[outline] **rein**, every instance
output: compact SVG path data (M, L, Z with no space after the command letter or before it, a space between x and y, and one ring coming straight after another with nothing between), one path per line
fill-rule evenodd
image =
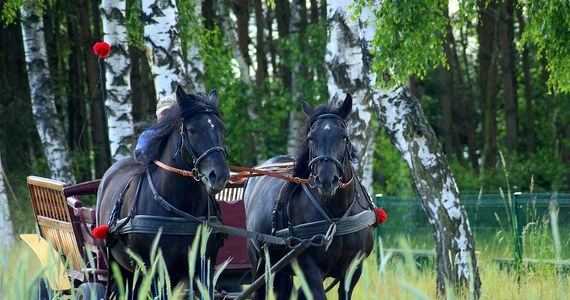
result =
M158 160L154 160L153 162L158 166L163 169L186 177L194 177L194 175L195 175L193 171L191 171L175 168L167 165Z
M229 182L232 184L242 184L248 178L253 177L264 176L268 176L278 178L287 181L299 184L308 184L312 186L310 179L301 178L299 177L282 175L281 173L289 173L293 170L294 163L279 163L275 164L260 166L264 168L252 168L239 166L229 165L230 170L240 172L230 176ZM339 182L338 186L342 189L346 189L348 185L352 183L354 176L353 176L346 182ZM282 167L274 170L264 170L272 167Z

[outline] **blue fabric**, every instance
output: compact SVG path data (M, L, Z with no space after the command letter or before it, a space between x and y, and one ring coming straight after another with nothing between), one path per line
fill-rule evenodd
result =
M136 147L135 152L140 152L144 153L146 150L148 142L153 134L155 133L155 130L149 129L142 132L138 139Z

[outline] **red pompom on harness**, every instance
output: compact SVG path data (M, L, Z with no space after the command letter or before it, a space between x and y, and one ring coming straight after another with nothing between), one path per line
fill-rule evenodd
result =
M387 219L387 215L385 211L383 209L379 208L375 208L376 216L377 216L377 220L376 221L378 225L383 224Z
M109 231L109 226L107 225L102 225L93 229L92 233L94 238L97 239L102 240L106 239L107 236Z

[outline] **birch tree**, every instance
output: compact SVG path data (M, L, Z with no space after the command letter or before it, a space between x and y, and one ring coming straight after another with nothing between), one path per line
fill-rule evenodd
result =
M179 2L182 8L180 18L184 13L187 24L186 30L181 33L185 36L180 36L184 42L183 55L185 64L184 66L187 71L187 80L191 85L192 89L197 91L205 89L204 85L205 81L205 67L204 62L200 54L202 48L200 44L201 38L197 36L203 32L202 27L203 27L201 14L202 10L202 2L190 0L190 1Z
M353 2L348 0L327 1L327 46L325 60L327 71L329 98L333 104L343 100L348 92L353 95L353 108L348 124L352 133L351 139L360 155L358 162L357 173L367 190L372 192L372 158L374 146L373 130L371 123L374 110L372 104L372 99L376 94L370 89L375 82L375 77L371 69L371 59L367 45L373 35L373 24L364 26L364 22L369 21L366 7L360 18L351 18L347 7Z
M466 288L473 282L473 294L477 299L480 295L481 283L475 250L475 244L467 215L460 196L459 190L451 172L447 159L442 150L433 131L426 118L417 99L411 94L407 88L395 88L381 95L379 99L374 101L379 120L410 170L414 181L416 191L420 197L423 209L431 226L436 248L437 280L437 290L439 294L445 295L450 284L451 288L460 287Z
M203 85L196 86L196 82L187 81L187 71L185 67L181 45L180 33L178 25L178 10L176 5L176 1L152 0L143 0L142 5L145 23L144 30L144 39L151 68L155 83L156 94L159 99L166 96L171 96L175 94L177 84L181 84L188 90L195 90L198 88L203 88Z
M105 0L102 3L101 12L103 27L104 40L111 45L111 54L105 60L106 95L105 102L107 120L112 160L115 161L131 156L134 149L134 126L132 114L132 97L130 77L130 60L128 48L126 21L126 0L117 1Z
M329 82L329 91L338 92L336 82L344 83L349 78L354 86L362 86L362 99L371 99L379 121L411 171L415 186L433 233L436 251L437 273L437 290L439 295L445 295L448 289L472 287L472 295L477 299L480 295L481 282L476 259L474 240L457 185L449 168L447 160L430 125L425 117L418 100L409 91L406 87L395 87L386 92L377 88L376 77L371 74L371 65L374 58L370 54L368 47L374 46L375 53L381 53L379 47L391 48L395 45L388 44L389 36L383 41L381 34L390 34L383 31L387 26L382 17L398 11L398 5L405 7L411 4L389 1L380 4L371 1L371 6L358 6L360 20L354 21L358 25L358 30L351 30L351 21L347 22L349 1L330 1L326 16L332 16L329 41L351 41L345 46L327 47L327 58L329 69L338 66L343 72L331 72L334 83ZM412 45L418 41L412 37L410 49L422 47ZM407 38L405 31L395 40ZM423 3L414 3L425 9L430 8ZM405 24L413 30L415 24ZM376 59L384 62L385 56ZM440 23L430 26L439 28ZM345 52L344 57L336 54ZM389 75L384 75L385 80L389 79ZM428 55L432 53L428 52L419 55ZM391 18L400 18L398 14ZM417 22L415 18L408 22ZM436 48L429 45L420 46ZM360 32L356 36L352 32ZM421 60L420 65L427 62ZM326 44L336 45L331 42Z
M5 246L11 246L14 240L14 235L12 223L8 203L8 199L4 181L5 174L0 156L0 245Z
M22 19L21 23L24 45L26 64L31 95L32 112L51 174L52 178L69 183L74 183L75 181L68 148L63 127L56 110L53 84L50 78L44 32L44 27L41 8L42 7L29 2L25 2L21 9Z
M300 87L304 76L307 69L303 67L301 62L297 62L293 65L291 80L291 101L294 106L289 113L289 121L287 145L287 153L295 153L295 150L300 146L302 129L304 116L300 109L300 104L301 91ZM307 5L305 0L293 0L291 3L291 15L289 32L290 36L298 41L299 52L303 52L304 48L302 43L304 36L304 30L306 26L306 10L303 6ZM305 19L304 21L302 14L305 9Z

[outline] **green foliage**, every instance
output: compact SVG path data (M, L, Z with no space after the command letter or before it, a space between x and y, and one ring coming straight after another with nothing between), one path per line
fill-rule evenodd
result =
M177 6L179 15L178 16L178 25L180 32L180 37L183 42L181 46L184 56L187 56L188 48L188 43L192 43L196 42L197 45L205 46L203 43L204 41L202 37L205 30L202 25L201 16L196 15L196 6L199 1L189 0L177 0Z
M247 96L248 87L241 80L239 76L237 63L233 59L231 50L227 47L219 28L214 28L213 30L205 32L201 39L202 50L200 54L205 63L206 90L217 89L220 96L219 104L224 114L223 118L226 126L225 142L229 155L229 162L235 164L240 164L247 161L247 140L244 136L244 133L252 132L252 128L253 124L246 122L248 118L246 109L254 100Z
M355 3L358 12L366 5L375 17L375 34L371 44L374 57L373 70L380 75L388 75L392 80L386 84L390 86L406 83L410 75L417 74L420 79L424 79L428 71L439 66L443 66L448 68L443 47L445 32L445 27L448 23L448 19L444 16L443 12L449 1L433 0L423 0L419 1L409 0L400 1L396 0L383 1L379 5L376 1L360 0Z
M199 38L202 49L200 54L205 63L206 89L218 89L220 96L220 106L224 113L224 120L227 130L225 137L225 143L230 155L228 159L231 164L250 165L257 163L257 157L266 158L281 154L286 154L287 148L289 114L290 110L300 110L300 102L292 103L291 98L291 91L286 88L281 77L268 77L260 86L247 86L241 78L239 67L233 56L233 49L227 48L227 43L220 28L217 27L209 31L202 29L202 34L193 36ZM297 34L279 40L280 51L289 51L290 55L283 63L293 70L295 65L302 65L304 69L298 71L301 79L298 88L301 100L309 101L314 104L327 102L327 93L326 78L322 76L314 76L324 60L324 50L326 43L326 24L323 20L318 24L309 24L301 45L301 39ZM252 136L262 137L260 144L255 145L255 153L253 153ZM256 113L256 120L251 119L250 112Z
M416 194L409 169L401 156L389 139L383 128L379 128L376 136L376 140L373 164L373 173L381 176L375 175L373 185L374 183L373 190L386 195L415 196Z
M4 26L8 26L16 21L19 15L19 9L23 6L24 2L23 0L9 0L5 1L2 7L2 11L1 15L0 20L2 20L4 24Z
M547 82L549 88L553 91L566 93L570 92L570 48L567 46L570 45L570 2L565 0L531 1L521 1L521 4L525 10L528 16L528 22L521 40L521 47L528 44L533 45L537 47L537 52L545 55L548 61L547 70L550 75Z
M141 0L131 0L127 2L126 17L126 23L128 39L128 43L130 47L134 46L144 50L144 24L141 17L142 13Z

